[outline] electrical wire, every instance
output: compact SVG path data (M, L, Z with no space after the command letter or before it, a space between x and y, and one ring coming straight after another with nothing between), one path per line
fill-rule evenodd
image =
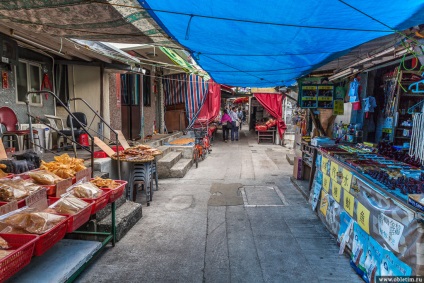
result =
M314 29L337 30L349 31L370 32L390 33L393 31L381 30L364 29L346 28L334 27L314 26L290 24L271 22L252 20L221 17L212 16L197 14L187 13L167 10L147 8L139 6L112 3L108 2L104 2L93 0L87 0L87 2L116 6L122 7L131 8L159 13L173 14L194 17L226 21L239 22L264 25L280 26L301 28Z

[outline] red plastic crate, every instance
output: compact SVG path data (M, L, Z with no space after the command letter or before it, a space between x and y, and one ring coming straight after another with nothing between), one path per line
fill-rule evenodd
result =
M20 234L0 234L0 237L4 238L8 243L14 251L12 253L0 260L0 282L5 282L9 278L15 274L28 264L30 263L33 253L36 242L38 239L38 235Z
M95 151L93 154L95 159L96 158L107 158L108 156L104 151L100 150L99 151ZM115 151L116 153L117 151L117 146L114 146L110 148ZM121 146L119 146L119 152L124 151L124 148Z
M54 196L56 192L56 185L38 185L46 189L47 196ZM26 173L22 173L24 174L15 175L20 177L26 180L32 178Z
M73 215L67 214L62 214L69 217L68 219L67 232L68 233L72 233L84 224L90 219L93 203L91 203L87 202L88 206L77 213ZM55 197L50 197L49 200L49 205L53 204L54 203L60 199Z
M94 214L105 207L108 203L109 201L110 191L103 191L103 194L99 197L95 199L90 199L82 198L82 200L87 201L85 202L93 203L92 207L91 214Z
M53 228L47 232L42 235L41 234L35 244L34 255L36 256L40 256L43 254L53 246L59 241L64 238L65 235L67 231L68 217L66 217L66 218Z
M10 179L14 177L14 174L12 173L7 173L7 175L1 178L0 179Z
M101 189L107 192L110 192L109 201L107 202L111 203L114 202L122 196L125 190L125 187L128 182L126 181L120 180L116 180L114 181L120 184L118 187L111 189L113 188L103 188Z

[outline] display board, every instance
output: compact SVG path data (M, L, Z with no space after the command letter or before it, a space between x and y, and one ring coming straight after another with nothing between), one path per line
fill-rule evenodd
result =
M333 103L334 99L335 89L334 85L312 84L314 85L300 85L300 108L316 108L329 109L333 109Z
M350 249L352 262L356 270L366 282L376 282L376 276L392 275L397 276L406 276L424 274L424 264L421 260L422 254L421 248L424 244L424 225L422 221L422 214L416 212L396 199L389 196L375 184L368 181L365 177L334 158L318 150L316 164L317 168L310 196L310 201L312 208L317 210L318 215L332 233L338 236L339 243L343 242L343 237L346 237L346 246Z

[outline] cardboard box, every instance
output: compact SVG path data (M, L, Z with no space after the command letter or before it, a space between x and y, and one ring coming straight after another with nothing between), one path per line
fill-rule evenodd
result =
M408 203L416 208L421 211L424 212L424 194L409 194L408 197Z
M294 157L293 172L293 177L299 180L302 180L302 158L300 157Z

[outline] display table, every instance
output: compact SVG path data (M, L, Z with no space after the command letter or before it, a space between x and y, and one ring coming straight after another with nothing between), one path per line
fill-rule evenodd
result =
M258 136L258 142L259 144L261 140L264 141L264 140L269 141L270 141L273 145L275 141L275 137L276 131L275 129L269 129L265 131L259 131L257 132Z
M377 282L375 277L381 275L407 276L424 274L424 253L423 249L424 241L424 215L414 207L408 204L407 197L397 190L389 190L381 183L377 182L371 177L365 174L357 167L352 166L347 162L338 159L322 150L318 149L316 161L316 171L310 197L312 208L317 210L318 215L332 233L338 236L339 243L344 243L350 251L353 266L366 282Z

